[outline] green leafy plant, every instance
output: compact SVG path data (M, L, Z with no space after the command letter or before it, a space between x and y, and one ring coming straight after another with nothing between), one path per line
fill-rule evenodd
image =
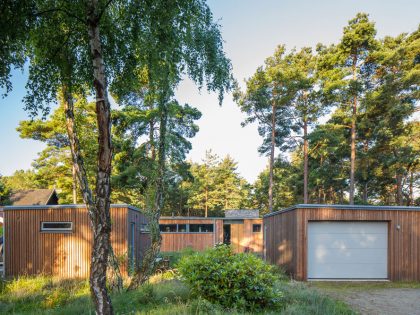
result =
M238 254L233 253L231 247L224 245L220 245L201 253L182 257L177 265L182 278L190 287L193 293L213 303L216 303L226 308L246 309L253 310L271 306L280 302L281 293L274 290L274 284L277 278L274 274L273 267L267 264L262 260L254 255L242 253Z

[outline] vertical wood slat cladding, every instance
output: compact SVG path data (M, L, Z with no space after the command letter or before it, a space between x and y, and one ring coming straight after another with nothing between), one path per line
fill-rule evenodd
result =
M168 252L179 251L187 247L200 251L214 246L215 244L223 242L223 229L224 221L222 218L208 219L203 218L203 219L174 218L174 219L163 218L158 222L161 224L214 224L214 231L211 233L162 233L162 243L161 252ZM231 227L232 246L235 252L243 252L247 247L253 252L262 254L263 248L263 241L262 232L252 232L252 224L262 224L262 219L244 219L244 224L232 224Z
M140 227L147 224L147 220L145 215L139 212L132 209L128 209L128 214L126 226L128 227L127 232L127 248L129 248L132 240L131 227L131 223L134 223L135 228L134 251L134 255L137 266L140 264L144 256L145 252L149 247L151 243L150 233L142 232Z
M266 229L265 236L266 237L265 244L266 260L272 264L281 265L285 270L285 271L295 277L296 273L297 249L298 249L296 228L297 224L297 217L295 211L290 211L282 214L264 218L264 228Z
M266 238L267 250L267 260L272 263L284 266L297 280L307 280L307 229L309 221L353 221L388 222L388 276L391 281L420 281L420 211L400 210L386 210L386 206L383 210L343 209L337 209L325 207L318 208L301 208L263 218L267 228ZM290 243L291 259L288 259L288 253L282 246L285 242ZM400 226L399 231L396 226Z
M215 242L215 235L214 231L209 233L161 233L162 239L161 252L170 252L179 251L185 248L189 247L195 250L201 251L214 246ZM216 220L212 219L160 219L159 223L162 224L215 224L214 229L218 228L217 227Z
M5 268L6 276L15 276L25 274L29 275L42 273L67 278L85 278L89 276L92 235L90 224L86 209L81 207L74 208L54 207L56 208L12 209L5 210L5 222L4 226L5 242ZM127 221L128 207L111 207L112 230L111 241L115 254L120 257L127 254L127 236L128 232ZM42 221L73 221L73 232L63 233L41 232L41 225ZM123 273L128 272L124 263L121 267ZM139 217L145 217L140 212Z

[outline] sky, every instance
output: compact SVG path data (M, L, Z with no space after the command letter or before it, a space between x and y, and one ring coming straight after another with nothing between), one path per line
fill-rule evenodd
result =
M376 24L379 38L388 35L395 36L401 33L414 31L420 23L420 1L415 0L293 0L210 0L208 2L216 21L221 25L222 36L225 42L224 49L233 66L233 75L244 88L244 79L249 78L268 56L272 55L277 45L285 44L288 49L309 46L313 47L320 42L324 44L336 43L340 40L343 27L359 12L366 12ZM198 163L204 158L207 149L223 157L228 154L238 162L238 173L252 183L266 166L268 161L266 157L260 156L257 150L262 141L258 134L256 125L241 127L241 123L245 118L229 94L225 96L222 106L218 104L217 95L198 90L190 80L186 79L180 85L176 92L176 96L179 101L197 107L203 114L198 123L201 131L191 140L193 148L187 158ZM16 131L19 121L28 119L21 101L25 94L26 72L13 71L13 90L6 98L0 99L0 175L10 175L16 170L30 168L33 161L44 147L42 143L26 139L21 139Z

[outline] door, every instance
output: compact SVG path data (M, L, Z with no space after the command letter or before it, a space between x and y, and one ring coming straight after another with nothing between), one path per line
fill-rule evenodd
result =
M326 221L324 222L308 222L308 229L307 258L308 279L388 279L388 222L341 222Z

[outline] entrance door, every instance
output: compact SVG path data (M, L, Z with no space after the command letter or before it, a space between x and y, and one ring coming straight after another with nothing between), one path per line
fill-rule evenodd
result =
M229 224L224 224L223 227L223 244L230 245L231 243L231 225Z

